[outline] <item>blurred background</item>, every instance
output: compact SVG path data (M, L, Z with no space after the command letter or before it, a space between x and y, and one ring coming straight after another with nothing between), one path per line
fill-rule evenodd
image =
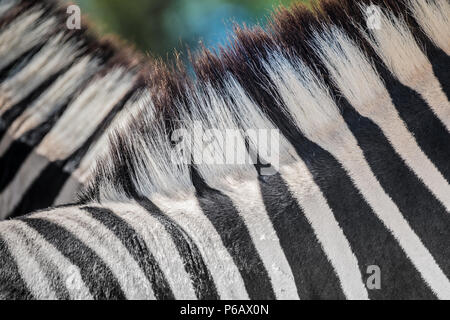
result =
M196 49L200 40L210 49L226 42L227 37L231 31L234 22L241 24L245 22L248 26L258 23L264 25L266 18L274 8L281 4L286 6L295 1L301 1L307 4L312 0L71 0L81 7L82 13L87 15L101 34L116 34L134 45L142 51L149 52L153 55L160 56L166 60L171 58L174 49L182 53L186 53L186 47Z

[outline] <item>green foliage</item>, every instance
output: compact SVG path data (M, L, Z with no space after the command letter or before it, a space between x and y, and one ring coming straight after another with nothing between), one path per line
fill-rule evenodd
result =
M80 5L83 13L88 15L101 33L110 33L117 34L127 41L135 44L138 49L157 55L165 57L174 50L183 51L188 46L195 49L197 41L203 40L207 46L214 46L225 41L227 34L230 30L233 22L253 24L258 22L263 24L266 18L275 7L281 4L287 6L295 0L126 0L74 0ZM311 0L300 0L307 3Z

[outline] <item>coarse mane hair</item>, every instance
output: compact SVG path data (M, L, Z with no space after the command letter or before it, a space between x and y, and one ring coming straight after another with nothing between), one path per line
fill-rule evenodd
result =
M280 166L295 160L296 154L301 154L303 158L313 157L311 148L305 147L303 140L321 141L326 144L333 134L333 127L341 124L336 120L343 109L364 99L370 107L379 97L386 81L415 81L426 69L430 61L447 61L450 50L450 33L449 29L450 5L446 0L429 1L365 0L323 0L314 4L312 9L300 4L295 4L289 8L279 8L269 19L266 27L235 27L234 34L227 44L215 50L203 48L191 57L191 66L186 66L179 60L171 66L158 60L147 61L144 76L147 84L140 88L136 102L116 123L115 129L110 133L108 152L98 159L91 181L81 195L81 201L98 200L122 201L136 195L161 194L172 197L181 197L199 190L204 184L217 188L226 187L227 182L256 178L255 165L216 165L179 163L173 158L182 155L177 153L170 135L177 129L193 130L193 123L198 120L205 128L230 129L279 129L282 137L279 150ZM378 10L381 27L372 29L367 26L369 5ZM243 137L250 152L257 142ZM357 111L363 116L375 112L369 108ZM448 96L448 75L441 83ZM292 105L297 105L298 111L293 110ZM338 138L331 143L340 143Z

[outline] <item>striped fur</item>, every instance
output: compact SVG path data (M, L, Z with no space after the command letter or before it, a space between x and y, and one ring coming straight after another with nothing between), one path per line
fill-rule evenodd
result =
M5 154L30 129L39 127L52 112L40 99L53 102L57 108L70 101L31 151L15 176L26 184L10 181L4 192L34 184L38 175L32 167L51 173L50 164L58 163L80 183L88 182L76 204L56 207L0 223L0 298L71 299L450 299L450 156L449 51L449 8L447 0L371 1L323 1L313 13L300 5L277 11L267 28L237 29L230 45L216 52L202 51L193 61L196 78L189 76L181 66L170 68L154 62L149 70L143 65L110 66L101 73L102 63L94 57L99 53L81 54L72 65L90 64L93 79L71 100L49 88L26 106L12 92L28 72L26 66L1 82L5 114L20 104L22 109L8 125L10 142L0 142ZM230 129L240 129L235 139L245 145L245 159L258 154L259 164L231 164L187 163L175 161L183 156L170 139L173 133L194 131L197 124L220 133ZM241 134L256 129L278 130L278 148L260 150L258 136ZM367 6L375 3L380 11L380 29L366 28ZM381 267L381 289L367 287L369 265ZM76 80L68 75L70 66L53 81L60 86ZM139 85L140 68L148 70L146 85ZM213 156L225 160L226 146L219 146ZM94 146L78 155L76 150L86 148L86 138ZM32 91L40 86L32 81L23 86ZM55 189L70 196L67 184ZM269 162L274 174L261 174ZM201 145L192 144L193 153L202 153ZM45 57L45 43L36 54ZM91 177L82 168L95 167ZM50 74L58 65L55 61L47 69ZM35 187L38 198L43 192Z
M109 128L114 127L114 123L120 122L121 111L133 105L139 97L140 88L144 87L143 74L146 62L138 54L123 48L114 40L98 40L86 29L69 31L65 25L67 15L64 7L53 1L12 1L1 0L0 13L0 165L0 219L17 216L53 205L75 201L78 190L86 182L95 157L106 150L104 142ZM36 191L48 187L46 195Z

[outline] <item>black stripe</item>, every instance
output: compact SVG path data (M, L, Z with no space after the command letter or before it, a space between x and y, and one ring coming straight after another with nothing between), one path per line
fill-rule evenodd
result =
M224 245L235 263L241 274L250 299L260 300L263 299L275 299L275 295L266 269L254 245L245 223L234 206L231 199L218 191L207 186L193 167L192 172L192 179L197 191L197 197L200 206L205 215L211 222L220 236Z
M45 208L52 205L67 181L70 177L72 172L77 169L92 144L100 138L115 116L123 107L130 97L134 94L135 90L130 90L112 109L108 114L101 122L91 135L87 138L85 142L66 159L49 163L46 168L42 171L38 177L25 192L20 202L13 211L10 216L14 218L38 209Z
M16 263L14 259L11 255L7 246L3 239L0 236L0 300L20 300L25 299L29 300L34 298L32 294L27 287L27 286L21 277Z
M0 179L0 192L3 192L5 189L14 178L26 159L30 153L32 149L32 147L25 143L16 140L12 141L10 146L3 156L0 157L0 168L4 168L1 172Z
M54 199L56 198L71 174L63 170L64 161L50 162L39 175L39 176L25 192L20 202L13 210L10 216L12 218L26 214L36 210L48 207L52 204Z
M0 157L0 168L7 168L9 169L1 173L0 180L0 192L4 190L12 181L20 169L20 168L26 159L31 153L33 151L34 147L38 145L53 127L68 107L69 103L76 94L77 93L73 93L67 97L65 103L60 105L57 109L53 108L51 115L42 123L38 126L30 130L24 134L18 139L13 141L2 157ZM12 117L8 116L4 119L0 120L5 127L5 131L24 110L21 110L19 114L15 113ZM26 110L28 106L28 102L23 104ZM13 139L4 135L4 139L8 138ZM87 82L87 81L80 86L83 87ZM67 71L67 68L63 71L63 72ZM30 105L33 101L29 101ZM38 96L35 97L37 100Z
M305 141L302 150L308 150L308 154L303 154L304 159L317 184L320 188L333 212L335 217L349 242L354 253L357 258L363 279L366 274L368 265L376 265L380 267L382 274L382 285L381 290L368 290L370 299L428 299L434 296L395 239L376 215L355 186L341 165L327 152L316 145L307 147Z
M414 135L415 139L420 147L427 156L435 165L445 178L450 182L450 143L450 134L442 123L435 115L431 109L419 94L413 90L402 84L389 73L382 68L379 68L379 72L384 81L393 103L399 114L405 123L409 131Z
M151 284L156 298L162 300L175 299L173 294L164 274L160 268L152 253L147 246L144 239L125 221L116 215L110 210L102 208L92 207L84 207L83 209L90 213L92 216L103 224L111 231L115 234L138 264Z
M312 245L316 240L310 225L305 219L301 210L293 199L283 198L290 202L292 207L288 209L293 215L281 216L284 212L276 207L283 205L283 201L277 202L275 196L280 197L274 190L261 184L264 201L288 260L294 273L296 273L297 288L300 293L300 297L312 298L316 296L343 298L344 296L335 272L330 272L329 266L323 262L326 258L322 248L312 247L313 251L308 252L306 246L304 247L306 251L305 255L295 252L295 245L301 250L301 245L296 241L307 241L307 245ZM239 82L246 92L260 107L281 132L296 149L298 154L303 158L310 171L321 170L322 158L326 167L328 163L329 155L322 156L323 150L303 137L291 120L286 117L285 113L281 112L280 108L288 109L284 106L277 107L282 100L275 88L275 84L271 81L264 67L260 65L254 65L242 64L243 68L232 70ZM289 191L282 180L274 176L270 178L263 178L268 180L281 190L282 194L287 195ZM286 233L290 235L290 229L304 231L306 240L302 237L295 241L290 242L289 237L282 236ZM308 257L311 255L310 261L311 267L301 265L300 257ZM322 183L334 178L333 174L321 177L316 174L314 179L322 179ZM314 270L307 270L316 264L324 267L323 274L321 268ZM322 283L327 276L331 280L329 285ZM270 85L261 86L261 78ZM316 168L311 164L316 161ZM304 276L308 278L304 284ZM309 280L310 275L314 278ZM297 212L298 217L293 214ZM293 230L292 234L297 234ZM306 289L301 288L306 285ZM273 192L277 195L272 196Z
M163 225L172 238L181 258L183 261L186 272L190 275L198 299L209 300L215 300L219 298L213 279L205 263L197 246L192 239L177 223L161 212L161 210L147 198L140 197L136 195L135 198L137 202Z
M51 244L56 247L58 251L66 257L75 265L79 267L81 277L92 295L96 299L124 299L126 298L117 280L111 271L102 260L94 252L75 236L70 232L54 223L43 219L36 219L24 218L23 221L33 228Z
M319 186L351 246L354 253L358 260L359 267L362 275L366 275L367 265L378 265L381 269L384 281L381 290L368 290L370 298L381 299L434 298L433 294L421 278L419 274L391 234L377 217L356 188L353 183L339 163L326 151L304 137L293 124L291 120L278 108L274 108L281 99L276 91L267 91L270 86L262 87L258 84L260 79L271 82L264 71L251 69L244 76L237 74L242 86L246 89L247 93L259 103L283 134L295 148L298 154L303 160L313 176L315 183ZM255 81L244 81L249 78Z
M8 168L8 170L2 172L0 179L0 192L2 192L14 178L27 158L31 153L35 146L39 144L45 136L52 128L56 122L64 112L68 104L66 104L54 113L42 124L26 133L17 140L12 141L10 146L6 151L4 155L0 157L0 168Z
M66 300L70 299L69 293L65 287L60 285L64 281L62 278L57 266L55 265L53 261L46 259L45 255L40 252L38 247L28 235L28 234L20 229L14 227L14 232L22 238L25 243L27 251L34 256L34 258L41 267L51 287L54 291L58 300Z
M41 50L45 43L46 42L41 42L30 49L21 55L13 61L0 70L0 83L5 81L7 79L12 77L25 67L32 59L35 55L35 54Z
M344 109L344 117L355 136L373 172L385 191L396 204L405 218L435 259L446 275L450 278L450 217L444 206L440 203L408 166L403 161L377 126L369 119L362 117L349 107Z
M426 43L426 51L429 59L432 65L433 71L441 86L448 99L450 100L450 72L448 71L450 67L450 58L442 49L438 48L431 42Z
M45 91L55 82L57 78L66 72L70 66L68 66L63 69L50 76L46 79L35 89L27 96L22 100L16 104L12 106L1 116L0 135L0 141L6 133L8 128L26 109L30 105Z
M280 242L282 248L292 270L295 282L300 299L345 299L345 296L341 288L339 280L331 264L317 239L311 226L303 214L302 210L292 196L285 183L279 174L271 176L261 176L259 182L265 206Z
M384 281L381 290L368 290L369 297L375 299L403 299L434 298L433 294L421 278L417 271L392 235L378 218L362 196L338 161L329 153L314 143L305 138L285 115L281 112L276 113L268 108L268 114L284 135L292 144L312 175L314 180L324 195L338 222L350 244L355 255L362 275L366 275L367 265L377 265L381 268ZM264 105L276 104L272 97L265 97Z

